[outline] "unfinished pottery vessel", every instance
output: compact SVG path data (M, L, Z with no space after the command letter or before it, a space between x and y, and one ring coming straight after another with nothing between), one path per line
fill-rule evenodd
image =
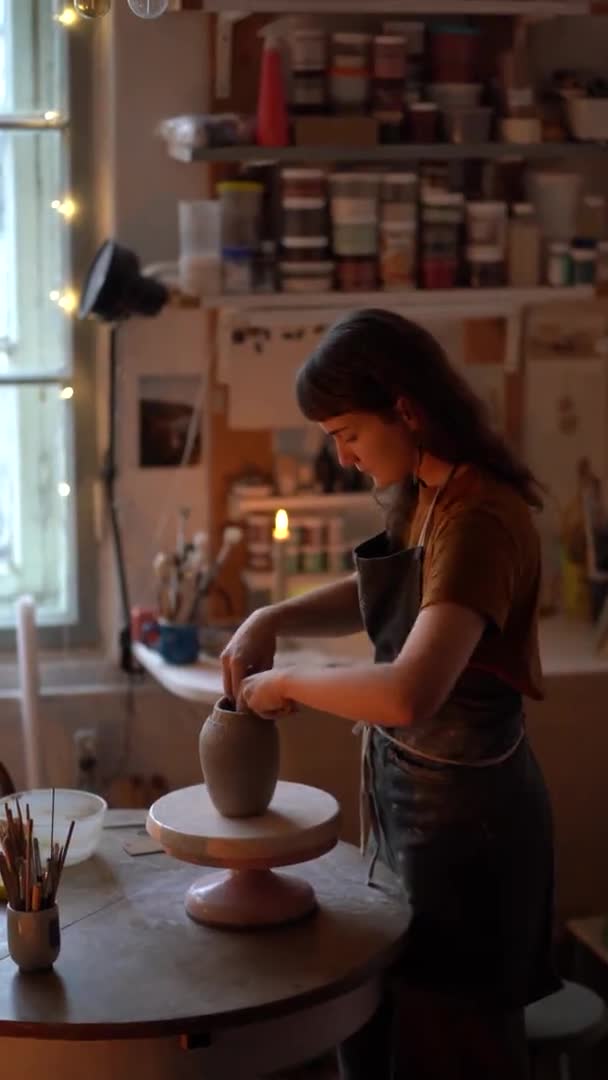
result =
M204 778L212 802L221 815L228 817L249 817L263 814L270 804L277 782L279 766L279 735L274 721L263 718L252 712L238 712L227 697L219 700L201 728L199 739L199 755Z

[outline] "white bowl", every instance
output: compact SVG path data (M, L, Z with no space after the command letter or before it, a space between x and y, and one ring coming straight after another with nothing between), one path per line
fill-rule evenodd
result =
M88 859L95 851L100 841L107 805L104 799L94 794L84 791L56 788L55 793L55 805L53 841L63 845L66 840L70 822L74 819L75 825L66 860L66 866L75 865ZM16 813L15 800L18 797L24 817L27 802L34 822L33 833L39 840L41 859L45 860L50 855L51 832L52 788L23 791L0 801L0 814L4 819L4 806L7 802L12 812Z

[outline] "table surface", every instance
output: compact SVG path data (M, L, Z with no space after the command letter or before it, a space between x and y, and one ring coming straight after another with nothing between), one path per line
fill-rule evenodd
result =
M608 656L598 654L595 648L592 624L556 616L541 619L539 631L541 658L544 674L547 679L577 675L608 674ZM185 666L167 664L157 652L139 643L134 643L134 652L141 665L169 691L186 700L203 704L213 704L223 693L219 661L202 657L197 664ZM332 662L345 663L371 659L370 647L363 634L343 639L311 640L300 639L301 648L282 651L277 658L278 664L299 662L303 664Z
M387 869L378 867L379 888L365 885L367 864L354 847L341 843L327 855L287 871L311 882L317 895L320 911L296 924L257 931L212 929L192 922L183 909L187 887L209 873L156 853L132 858L123 851L122 842L137 835L138 828L105 828L98 853L86 862L65 870L59 894L62 950L52 973L21 975L6 952L5 914L0 910L0 1035L47 1039L106 1039L152 1035L190 1034L288 1015L306 1006L329 1001L363 985L389 965L397 951L410 919L406 902ZM108 811L107 825L119 823L121 811Z

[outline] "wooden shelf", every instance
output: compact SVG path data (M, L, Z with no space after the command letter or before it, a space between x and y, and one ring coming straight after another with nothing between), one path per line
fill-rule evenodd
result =
M237 517L247 513L264 512L273 512L280 508L290 512L297 512L311 510L320 510L335 511L341 509L373 509L375 505L372 491L363 492L317 493L300 493L289 496L275 495L260 497L241 496L232 494L229 498L232 515Z
M344 14L351 15L355 13L392 13L405 18L415 15L423 16L432 14L483 15L543 17L585 15L591 13L592 5L588 0L410 0L377 0L371 9L369 0L299 0L298 4L290 0L239 0L238 9L241 14ZM204 0L203 9L208 12L226 13L234 10L234 0Z
M233 146L214 148L192 148L175 143L167 145L169 156L184 163L209 162L225 163L272 164L339 162L370 162L381 163L444 160L496 159L517 154L529 160L550 160L586 156L606 156L608 148L604 142L552 142L529 144L488 142L455 144L449 143L409 144L365 146L289 146L285 147Z
M330 291L322 293L263 293L208 296L201 303L206 310L233 308L240 310L318 309L348 310L352 308L378 306L383 308L426 313L433 312L455 317L499 317L527 306L550 302L564 302L595 298L594 286L578 286L555 288L548 286L539 286L534 288L522 289L505 287L497 289L453 289L433 290L415 289L401 291L348 292Z

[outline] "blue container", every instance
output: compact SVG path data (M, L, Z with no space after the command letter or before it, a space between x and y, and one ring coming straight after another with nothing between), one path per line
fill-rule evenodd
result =
M197 661L199 653L199 645L198 626L191 624L176 625L162 622L159 626L159 635L158 651L166 662L177 665L191 664Z

